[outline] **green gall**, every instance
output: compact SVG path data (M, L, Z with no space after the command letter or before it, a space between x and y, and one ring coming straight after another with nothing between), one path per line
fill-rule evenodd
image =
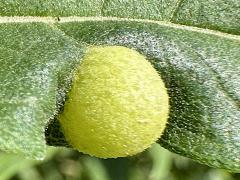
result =
M67 140L74 148L84 153L103 158L110 158L123 157L133 155L143 151L156 141L162 134L166 125L169 112L169 100L167 91L162 80L157 72L146 58L134 50L118 46L102 46L98 47L92 47L88 49L79 68L74 76L72 86L68 94L68 98L65 103L63 112L58 117Z

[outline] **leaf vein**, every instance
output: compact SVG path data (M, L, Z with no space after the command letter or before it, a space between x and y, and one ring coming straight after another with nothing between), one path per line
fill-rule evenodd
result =
M119 22L123 21L145 23L153 24L157 24L161 26L189 31L213 35L224 38L229 39L236 40L240 42L240 36L226 33L220 31L208 29L205 29L193 26L189 26L173 23L171 22L159 21L144 19L134 19L128 18L108 17L80 17L76 16L62 17L57 17L59 18L53 17L47 17L21 16L17 16L13 17L0 17L0 24L13 23L31 23L35 22L51 24L63 23L72 22L76 22L97 21L119 21Z
M172 21L176 16L179 11L180 8L184 1L185 0L178 0L177 5L176 3L176 8L174 9L170 19L170 22L172 22Z

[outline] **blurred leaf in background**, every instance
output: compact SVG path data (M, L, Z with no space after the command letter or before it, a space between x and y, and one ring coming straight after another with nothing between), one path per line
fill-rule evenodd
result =
M164 149L157 144L155 144L143 153L129 158L105 159L101 159L82 154L73 150L65 148L49 148L48 153L48 158L43 161L39 161L29 160L19 156L4 153L0 153L0 180L240 180L240 174L232 174L224 170L216 169L203 165L197 163L191 160L172 153Z

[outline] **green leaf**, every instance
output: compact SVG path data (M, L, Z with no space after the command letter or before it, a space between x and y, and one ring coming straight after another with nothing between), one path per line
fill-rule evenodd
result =
M234 40L228 37L182 29L175 27L169 27L162 24L120 21L91 21L78 23L77 22L63 23L58 24L58 27L71 37L81 42L98 45L104 44L113 45L121 45L136 49L143 54L147 56L152 63L162 76L168 89L170 97L171 109L168 127L160 141L163 146L172 151L192 158L204 163L217 167L239 170L239 165L240 159L237 157L240 152L239 120L240 116L239 106L240 95L239 91L240 73L239 69L240 65L240 44L239 40Z
M43 161L39 161L30 159L26 159L25 157L13 154L9 154L1 152L0 153L0 163L1 161L0 168L0 179L5 180L9 179L13 176L20 172L24 171L28 172L29 171L28 169L33 166L37 164L43 163ZM44 161L45 161L49 160L52 156L56 154L58 151L57 149L52 147L48 147L47 150L47 156Z
M153 0L93 0L83 1L75 0L67 1L51 0L47 1L43 0L36 1L28 0L17 0L13 1L5 0L0 0L0 16L52 16L56 17L67 16L80 16L84 17L89 16L97 16L129 18L148 19L162 21L172 22L176 24L181 24L217 30L233 34L240 34L240 4L238 0L197 0Z
M10 23L6 24L0 24L0 37L1 41L0 48L0 60L1 64L0 75L1 88L0 99L0 118L1 116L0 125L1 129L0 134L0 148L3 150L16 153L22 153L40 159L45 155L46 144L44 134L44 128L49 119L54 116L56 109L56 89L63 84L74 66L79 61L81 54L81 50L77 43L65 38L63 33L55 28L42 23Z
M120 45L136 49L147 57L164 79L170 96L171 109L168 127L159 142L163 146L171 151L194 159L205 164L234 171L240 171L240 113L240 36L240 26L239 22L240 12L238 0L212 2L202 0L197 2L192 0L181 1L173 0L165 0L160 3L156 0L146 1L142 0L138 1L129 0L97 1L82 2L78 1L40 1L33 3L29 0L0 1L0 56L1 67L0 74L1 99L0 104L0 137L0 149L10 152L20 153L37 158L44 158L46 143L44 137L44 128L47 124L57 113L63 102L71 80L72 73L80 61L86 46L91 45ZM55 134L47 134L50 139L48 143L57 145L57 140L51 141L53 137L59 137L63 145L65 140L60 132L54 132ZM96 16L116 16L102 18Z

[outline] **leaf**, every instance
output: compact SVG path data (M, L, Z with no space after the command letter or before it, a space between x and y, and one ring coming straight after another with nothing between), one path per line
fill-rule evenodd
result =
M78 23L77 22L63 23L57 24L60 29L79 42L98 45L104 44L113 45L121 45L136 49L140 52L148 57L163 78L168 89L171 101L171 110L168 127L160 141L164 147L174 152L184 155L213 166L235 170L239 170L239 158L238 158L240 142L239 129L240 126L239 121L240 116L239 105L240 95L239 91L240 73L240 42L229 38L172 27L167 27L161 24L118 21L91 21Z
M46 147L44 137L44 128L47 124L57 113L63 102L71 80L71 76L80 60L86 46L91 45L121 45L133 48L146 55L164 79L171 99L171 111L168 127L159 142L165 148L211 166L228 169L234 171L240 171L240 159L238 155L240 151L240 85L240 36L239 11L238 2L233 0L228 1L220 0L216 3L202 0L197 2L192 0L181 1L171 0L159 2L155 0L147 1L122 0L104 1L89 1L85 2L77 1L41 1L33 3L29 0L1 1L0 6L0 18L0 38L2 42L0 46L0 59L1 63L0 76L1 99L0 104L0 127L5 127L0 130L0 149L10 152L20 153L37 158L43 158ZM82 16L117 16L104 18L96 17L79 17ZM57 132L61 139L62 134Z
M38 164L43 163L43 161L39 161L30 159L25 159L27 158L17 155L13 154L9 154L1 152L0 153L0 163L1 161L0 168L0 179L6 180L9 179L18 173L22 171L26 171L27 172L29 171L25 169L29 169L31 167ZM50 147L48 147L47 150L47 156L44 161L45 161L49 160L52 156L58 152L56 148Z
M84 1L74 0L68 1L48 0L50 1L40 0L36 2L31 0L17 0L13 1L5 0L0 0L0 16L52 16L56 17L67 16L80 16L84 17L91 16L96 16L129 18L148 19L162 21L172 22L176 24L181 24L217 30L233 34L237 34L240 35L240 4L238 0L220 0L216 1L212 0L160 0L118 0L92 0Z
M64 37L63 33L48 25L41 23L32 24L28 23L13 23L8 24L0 24L0 38L2 42L0 46L0 60L1 64L0 75L1 88L0 99L0 115L1 119L0 124L1 129L0 134L0 146L2 150L18 153L22 153L40 159L45 155L46 144L44 134L44 128L48 120L53 117L56 110L56 90L63 80L67 78L64 77L71 72L71 68L79 61L81 50L76 43Z

